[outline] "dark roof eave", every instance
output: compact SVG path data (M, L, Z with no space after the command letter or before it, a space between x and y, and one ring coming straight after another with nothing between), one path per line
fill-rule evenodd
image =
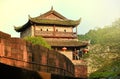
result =
M14 27L14 29L16 32L20 32L26 30L24 29L28 28L31 23L30 24L30 19L27 23L22 26Z
M58 25L70 26L75 27L78 25L79 25L79 24L81 20L81 19L75 21L71 20L67 20L63 21L55 20L45 19L41 19L29 18L29 20L26 24L22 25L24 26L14 27L15 31L19 32L23 31L27 28L28 28L31 23L41 24L45 24Z
M45 24L54 25L58 25L71 26L75 27L75 26L79 25L80 21L80 19L75 21L73 20L62 20L64 21L57 20L43 19L39 19L31 18L30 21L34 23L41 24Z
M50 45L53 47L80 47L87 46L87 44L83 45L85 44L81 45Z
M50 44L53 48L53 46L56 47L65 47L63 46L68 47L81 47L89 45L87 44L89 43L85 43L76 41L65 41L67 42L63 41L47 41L49 45Z

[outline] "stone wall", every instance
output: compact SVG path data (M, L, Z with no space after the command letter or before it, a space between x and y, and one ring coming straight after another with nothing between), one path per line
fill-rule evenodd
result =
M87 66L85 65L75 65L75 72L76 74L75 75L76 77L87 78ZM81 75L81 73L82 73L82 74Z
M1 36L0 41L0 62L2 62L2 63L18 67L26 68L32 70L47 72L55 74L70 76L74 76L74 66L70 60L65 56L56 51L47 49L48 48L43 47L39 45L32 45L32 44L27 42L22 39L18 38L11 38L10 35L5 34L1 32L0 31L1 35L0 33Z
M79 78L66 76L56 75L58 74L53 74L45 72L33 71L21 68L7 65L0 63L0 78L3 79L87 79L85 78Z
M74 66L74 64L64 55L56 51L47 49L47 48L37 45L34 45L19 38L11 38L11 36L2 32L0 32L0 62L5 64L18 67L27 69L32 70L46 72L50 73L55 74L66 76L70 76L83 77L87 76L86 72L87 72L86 66L82 65L84 66L79 65L81 66ZM86 73L83 73L84 72Z

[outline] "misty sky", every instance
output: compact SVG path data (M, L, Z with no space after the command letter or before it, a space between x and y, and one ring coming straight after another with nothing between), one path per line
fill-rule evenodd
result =
M11 34L12 37L19 37L19 33L18 33L14 30L14 26L21 26L25 24L28 20L28 15L32 16L30 17L35 17L48 11L52 8L50 7L53 6L53 9L69 19L73 20L77 20L80 18L82 18L82 20L78 27L78 34L84 34L90 30L91 29L93 29L97 27L101 27L101 28L107 25L112 25L110 24L119 18L120 18L120 0L0 0L0 31L2 31Z

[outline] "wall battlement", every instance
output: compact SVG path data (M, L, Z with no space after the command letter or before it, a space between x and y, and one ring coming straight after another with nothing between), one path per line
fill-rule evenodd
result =
M34 45L20 38L10 38L12 37L8 34L1 32L0 33L0 62L5 64L18 67L27 69L32 70L46 72L50 73L55 74L66 76L70 76L74 77L76 73L75 72L75 67L73 63L64 55L56 51L52 50L50 50L42 46L38 45ZM87 73L86 75L81 76L83 77L87 77ZM86 73L86 69L85 67L85 72L84 74ZM82 69L83 70L84 72L84 69ZM79 73L78 70L77 72Z
M4 33L0 31L0 38L7 39L11 37L11 35Z
M43 47L39 45L34 45L20 38L11 38L10 35L6 34L2 32L0 32L1 37L0 40L1 40L0 45L0 62L2 62L2 63L18 67L20 67L32 70L47 72L61 75L74 76L74 66L72 62L65 56L56 51L47 49L48 48Z

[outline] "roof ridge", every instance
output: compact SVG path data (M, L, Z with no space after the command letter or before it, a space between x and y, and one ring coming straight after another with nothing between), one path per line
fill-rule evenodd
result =
M39 19L43 18L48 15L53 13L55 15L60 18L64 20L69 20L64 16L62 15L58 12L53 9L53 5L50 10L44 13L39 15L39 16L33 18L41 18ZM31 18L31 17L30 16L30 18Z

